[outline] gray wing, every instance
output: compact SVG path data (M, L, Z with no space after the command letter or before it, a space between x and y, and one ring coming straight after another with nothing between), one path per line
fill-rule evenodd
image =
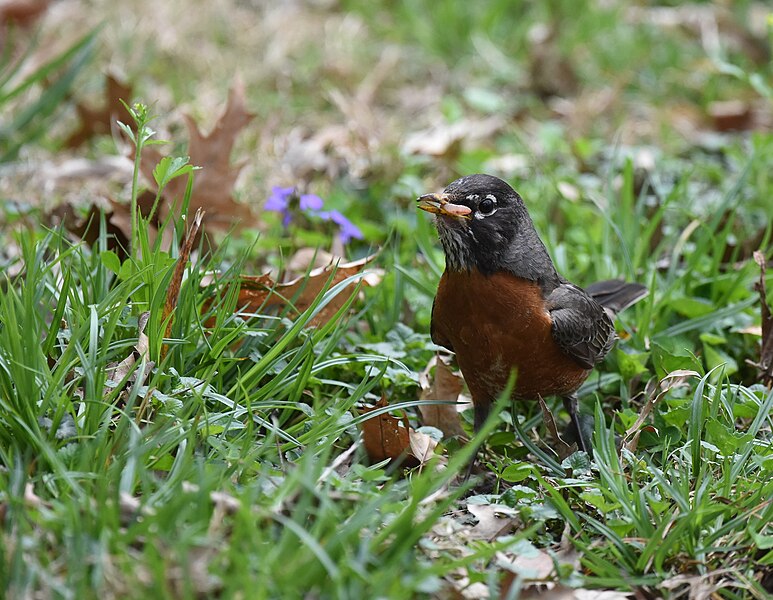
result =
M601 305L580 288L568 282L561 282L547 297L547 307L552 320L551 332L554 340L564 352L584 368L591 369L604 358L611 349L616 339L616 335L613 321Z
M446 337L441 335L436 325L434 316L435 312L435 304L436 300L433 299L431 314L430 335L432 342L447 349L452 352L454 352L454 350L451 343Z

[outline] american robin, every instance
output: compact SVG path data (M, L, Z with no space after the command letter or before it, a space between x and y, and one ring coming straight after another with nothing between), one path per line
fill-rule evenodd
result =
M423 195L418 200L418 207L436 215L436 225L446 258L446 268L440 280L432 311L431 336L435 343L454 352L472 397L476 431L485 422L493 402L506 386L512 371L517 372L512 396L517 399L532 399L554 395L562 398L581 449L589 451L590 442L580 423L576 392L595 366L607 355L617 339L613 321L615 314L647 295L647 288L639 284L613 280L596 283L584 290L559 275L518 193L500 179L486 174L475 174L455 180L440 194Z

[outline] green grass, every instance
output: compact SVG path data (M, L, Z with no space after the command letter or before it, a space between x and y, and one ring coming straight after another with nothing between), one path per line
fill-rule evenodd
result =
M770 67L753 64L731 45L714 57L684 31L630 24L623 6L587 4L576 19L575 3L513 4L401 2L386 6L347 0L341 8L307 9L295 25L343 36L321 45L279 30L263 41L245 37L238 25L256 17L239 6L213 25L223 74L235 70L226 29L246 44L289 44L293 68L275 56L260 67L245 66L249 98L262 116L274 114L278 138L295 126L325 123L331 116L330 90L351 91L386 47L399 47L401 66L389 74L371 108L397 128L418 129L420 119L398 107L404 86L425 80L443 89L431 116L447 123L494 113L510 117L496 135L436 158L401 153L396 131L384 133L368 168L357 176L316 174L301 182L361 226L366 238L346 248L352 259L382 248L372 267L385 270L378 286L364 286L357 275L324 289L304 312L258 310L252 318L236 314L238 275L281 265L300 246L329 246L329 231L299 218L285 232L275 214L260 214L260 225L193 253L170 321L163 309L186 223L170 217L163 226L177 242L169 252L154 242L146 218L134 212L129 252L117 253L103 218L94 245L79 241L51 221L17 172L41 156L60 157L74 83L97 80L111 43L115 56L156 79L141 79L142 96L159 113L156 122L135 105L135 161L154 137L149 127L164 129L205 62L116 36L109 14L101 32L79 38L42 66L28 67L36 42L0 70L0 172L0 268L0 577L5 597L99 598L446 598L462 587L497 598L511 580L510 598L534 584L516 559L528 555L556 561L550 579L570 587L618 590L642 597L678 597L690 587L728 599L769 597L773 575L773 393L757 382L758 337L748 332L761 318L752 251L760 247L770 259L773 136L765 131L695 141L667 131L631 140L632 107L647 105L659 124L669 123L666 108L684 103L702 107L719 98L764 99ZM614 276L644 282L652 294L619 317L620 343L581 390L583 409L597 418L593 457L558 458L549 446L538 405L504 404L481 437L487 479L458 482L473 448L443 439L432 462L414 470L369 462L361 440L362 408L384 397L417 427L418 375L435 353L429 337L430 305L444 262L432 223L414 209L414 198L503 155L523 155L526 167L509 178L521 193L561 273L580 284ZM559 26L558 49L573 59L582 95L621 86L606 116L570 124L528 87L530 28L539 21ZM474 539L468 503L497 505L517 517L512 529L491 539ZM262 199L276 179L275 158L237 148L234 160L258 155L241 197ZM623 436L649 402L656 402L634 451L618 450L615 437ZM361 286L329 322L309 328L314 316L351 285ZM163 165L157 183L196 175L183 157ZM660 380L678 369L695 372L679 385L657 387ZM105 138L84 151L92 158L115 151ZM190 16L179 23L181 44L190 43L185 28L203 27ZM143 191L136 177L119 199L127 202ZM348 60L351 39L362 44L362 64ZM651 169L636 162L644 148L657 158ZM170 136L176 148L184 141L177 127ZM578 198L561 197L569 185Z

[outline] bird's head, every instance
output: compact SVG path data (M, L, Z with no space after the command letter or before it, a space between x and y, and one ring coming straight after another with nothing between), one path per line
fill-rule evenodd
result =
M522 200L516 191L504 181L494 176L483 174L475 174L460 178L448 185L442 193L424 195L418 198L418 208L436 215L436 225L446 257L447 268L456 271L468 271L474 268L488 274L507 267L512 260L514 244L520 233L528 238L527 245L531 245L531 236L537 236Z

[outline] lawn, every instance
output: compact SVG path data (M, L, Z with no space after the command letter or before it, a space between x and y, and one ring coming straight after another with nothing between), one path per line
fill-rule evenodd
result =
M0 519L0 579L6 598L554 598L769 598L773 591L773 323L770 315L773 203L773 13L765 3L600 2L451 1L165 2L20 2L0 2ZM445 260L431 216L416 209L416 197L441 190L459 175L493 173L518 189L560 273L579 285L616 277L645 284L650 294L617 317L618 343L580 389L581 412L596 419L592 454L562 448L549 429L568 420L560 399L514 403L504 393L484 430L474 434L469 399L453 355L430 341L431 307ZM463 478L477 445L477 470Z

